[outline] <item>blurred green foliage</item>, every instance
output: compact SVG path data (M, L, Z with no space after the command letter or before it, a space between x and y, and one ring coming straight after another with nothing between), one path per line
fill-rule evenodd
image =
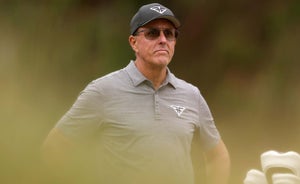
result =
M300 51L300 0L246 0L242 1L234 0L219 1L197 0L173 1L165 0L159 2L171 8L181 21L180 36L177 43L176 53L170 67L177 76L198 86L209 103L217 124L232 156L233 167L231 183L241 183L248 169L259 167L259 154L270 149L285 151L292 150L300 152L299 142L300 98ZM0 5L0 82L1 86L0 97L1 102L0 111L0 183L54 183L44 171L39 160L39 149L48 132L71 105L80 91L92 80L105 74L126 66L130 59L134 59L134 55L128 44L129 24L131 18L139 6L150 1L116 0L107 1L95 0L51 0L45 1L29 0L25 1L13 0L1 0Z

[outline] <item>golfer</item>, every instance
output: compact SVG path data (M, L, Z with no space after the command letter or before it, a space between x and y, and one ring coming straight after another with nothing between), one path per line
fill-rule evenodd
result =
M135 59L130 61L126 67L99 78L88 84L71 107L50 132L44 144L44 158L50 161L63 162L74 154L77 147L85 148L91 152L84 159L89 160L81 167L84 173L85 164L92 163L93 170L90 174L96 175L97 180L92 180L96 183L102 184L194 184L194 174L191 153L191 143L194 138L199 139L204 152L200 157L204 155L207 174L206 182L210 184L226 184L228 180L230 167L230 161L228 152L215 125L214 120L207 104L197 87L178 78L169 70L168 65L171 61L174 54L180 23L171 10L159 3L150 3L142 6L132 18L130 24L129 43L135 54Z

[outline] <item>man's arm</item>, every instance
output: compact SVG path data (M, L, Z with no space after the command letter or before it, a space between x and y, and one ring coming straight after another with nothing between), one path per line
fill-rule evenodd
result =
M59 129L55 128L53 128L48 135L42 146L42 158L45 163L49 166L50 166L54 168L60 167L62 164L66 164L69 154L72 148L73 150L73 145L71 141L66 138L60 131Z
M207 174L207 183L210 184L227 184L229 180L230 170L230 157L227 149L225 145L221 139L220 142L214 147L206 152L205 153L206 168Z

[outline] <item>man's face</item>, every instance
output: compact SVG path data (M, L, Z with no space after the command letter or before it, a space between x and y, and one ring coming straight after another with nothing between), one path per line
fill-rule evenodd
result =
M152 21L144 26L139 28L136 32L135 36L130 36L130 42L132 47L136 54L136 59L143 62L147 65L153 67L164 67L168 65L173 57L176 43L176 30L172 24L168 20L162 19L158 19Z

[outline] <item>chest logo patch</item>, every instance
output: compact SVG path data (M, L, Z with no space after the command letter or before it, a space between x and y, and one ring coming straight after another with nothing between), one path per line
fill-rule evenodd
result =
M183 113L186 108L182 106L176 105L170 105L171 108L175 111L178 116L179 117L180 117L182 113Z

